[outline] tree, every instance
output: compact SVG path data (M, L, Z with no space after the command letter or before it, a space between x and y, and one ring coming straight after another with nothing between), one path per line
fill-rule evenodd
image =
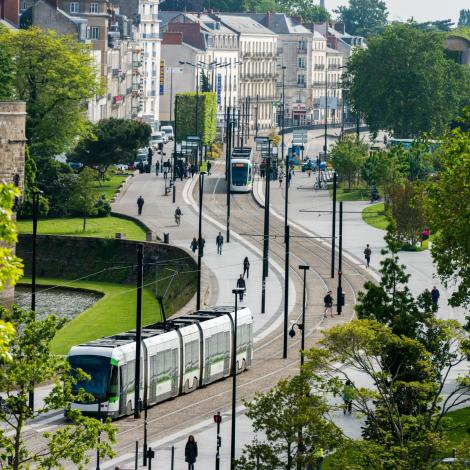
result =
M14 82L16 99L26 101L27 110L26 133L31 153L35 158L52 156L62 153L71 147L79 136L84 135L89 128L83 109L86 101L100 92L101 88L92 57L86 45L69 36L61 36L51 30L45 31L35 28L11 32L1 29L0 34L0 44L4 44L11 54L15 64L15 78Z
M209 145L215 141L216 137L216 124L217 102L215 93L203 93L188 92L184 93L178 93L177 97L178 101L178 106L176 120L176 134L175 139L180 142L190 136L199 136L201 140L201 145ZM197 127L196 124L196 114L197 116Z
M466 26L470 27L470 9L461 9L460 12L458 23L459 28L460 27L464 27Z
M430 227L434 234L433 243L431 252L436 266L438 275L446 285L456 286L448 302L455 306L459 305L466 306L470 305L470 231L468 202L470 198L470 187L466 178L470 173L470 108L467 108L461 120L462 127L452 130L444 140L439 158L440 170L427 189L426 214Z
M424 190L423 185L405 180L404 182L393 185L390 191L390 199L389 208L394 221L393 228L396 237L402 242L411 246L415 246L422 232L426 227L424 208Z
M326 392L341 394L344 380L351 380L353 384L353 410L365 416L367 423L365 438L377 445L370 447L369 451L374 453L381 449L380 456L385 463L374 468L394 468L407 469L428 468L444 445L443 431L448 424L444 416L451 409L469 402L470 375L467 371L454 386L448 378L451 371L462 366L470 352L468 335L456 321L433 320L432 324L436 331L436 341L439 353L435 355L428 351L421 341L395 334L390 327L373 320L355 320L323 332L324 338L319 342L319 346L307 352L308 361L305 365L312 375L311 381L317 393ZM415 402L411 413L401 407L403 394ZM411 371L420 380L403 380L403 371ZM370 386L362 386L354 381L352 373L363 377L360 382L373 384ZM446 384L451 392L441 400L441 395ZM390 351L405 352L395 357L390 355Z
M363 115L371 131L385 130L393 133L396 138L418 138L424 131L441 135L463 104L470 100L470 70L446 58L443 46L443 39L440 33L421 31L408 24L395 24L387 27L381 35L369 39L367 49L357 51L352 57L348 66L348 95L353 108Z
M86 232L86 222L88 217L97 213L97 208L98 196L93 190L93 184L96 179L93 171L89 168L84 168L79 174L73 189L69 205L70 208L73 212L81 214L83 218L83 231Z
M254 441L243 448L243 454L237 465L246 470L288 470L296 468L305 468L310 465L315 466L323 454L323 449L333 449L342 439L341 431L333 424L324 417L329 408L324 398L310 393L311 387L308 375L302 373L287 380L282 380L272 389L265 394L257 393L253 401L246 403L248 416L256 433L261 432L266 438L260 441L257 436ZM259 458L260 465L256 465Z
M321 23L331 20L331 15L324 7L314 4L309 0L286 0L284 1L278 1L280 8L275 11L283 11L289 15L300 16L304 22L316 22Z
M13 99L15 96L14 80L15 74L15 66L11 52L7 48L5 44L0 40L0 82L2 85L0 88L0 101L7 101Z
M111 118L102 120L92 127L91 134L80 141L68 158L70 161L77 162L96 170L99 174L101 180L103 180L107 170L112 164L129 164L134 162L138 149L148 145L151 134L151 129L148 124L128 119L121 119Z
M367 157L369 149L367 144L362 141L357 141L354 137L348 136L334 145L331 150L331 161L338 174L339 180L348 180L348 189L351 189L352 181L356 177Z
M424 31L433 31L450 32L454 24L451 19L444 19L446 20L427 21L429 22L418 23L412 20L408 22L413 25L413 27L420 29Z
M349 0L349 6L341 6L334 12L338 14L338 20L344 24L347 32L352 35L356 35L368 37L381 31L387 25L388 12L385 2L381 0Z
M210 92L211 90L211 86L210 84L208 75L206 74L204 70L202 70L201 73L201 79L200 77L201 83L201 91L204 92Z
M81 390L75 390L75 385L80 379L91 379L79 370L72 376L69 364L65 358L51 353L50 348L51 341L64 322L51 315L39 320L34 312L27 312L13 306L11 313L5 310L1 311L1 317L14 325L17 334L8 348L15 360L2 364L0 371L0 388L6 397L0 410L0 421L2 425L0 429L0 465L5 466L10 456L13 462L8 468L16 470L34 465L40 468L60 468L65 461L72 462L78 468L89 462L88 450L99 449L101 457L111 457L113 453L111 445L115 440L116 431L109 422L102 423L96 419L82 416L80 410L71 410L71 403L75 401L89 401L93 398ZM40 446L30 446L25 428L26 422L58 409L67 410L67 415L73 424L64 426L55 431L45 432ZM28 405L28 395L34 383L42 383L50 381L55 385L38 409L32 412Z
M19 189L10 184L6 184L0 183L0 291L4 289L7 285L14 285L23 274L23 265L20 259L15 256L11 245L17 242L17 233L16 226L14 222L14 213L12 209L16 199L20 196ZM14 337L15 331L12 324L0 319L0 364L3 364L12 358L9 352L9 346Z
M362 178L370 187L374 186L382 186L389 180L390 160L388 152L374 151L366 159L361 169Z

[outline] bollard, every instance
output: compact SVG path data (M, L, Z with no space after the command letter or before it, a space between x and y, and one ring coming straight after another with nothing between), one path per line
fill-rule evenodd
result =
M171 470L174 470L174 462L175 450L174 446L172 446L171 451Z

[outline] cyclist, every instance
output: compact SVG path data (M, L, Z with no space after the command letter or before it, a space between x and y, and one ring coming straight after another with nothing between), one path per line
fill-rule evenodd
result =
M182 212L178 205L175 211L174 215L175 217L175 221L178 226L180 225L180 221L182 214Z

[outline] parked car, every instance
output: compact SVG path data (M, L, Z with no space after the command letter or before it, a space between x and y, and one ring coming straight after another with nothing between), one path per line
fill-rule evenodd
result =
M161 126L161 130L170 142L174 140L174 131L172 126L170 125L164 125L166 126Z

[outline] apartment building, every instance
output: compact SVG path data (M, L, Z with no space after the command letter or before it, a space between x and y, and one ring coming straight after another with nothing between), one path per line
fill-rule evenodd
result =
M161 12L160 17L162 21L163 40L162 49L162 58L165 64L164 92L161 102L161 108L162 120L170 120L174 116L173 107L174 96L176 92L195 90L198 82L201 90L203 73L207 79L210 89L217 94L218 120L221 126L227 106L238 106L239 49L238 42L238 34L208 14L200 13Z
M140 57L140 61L142 65L142 74L140 77L140 113L141 119L149 124L156 130L159 128L160 122L159 112L160 106L160 97L163 92L162 76L160 76L163 66L161 59L161 45L159 12L158 10L159 0L112 0L114 5L118 7L121 14L125 15L132 20L137 30L137 36L141 50Z
M91 1L37 0L29 8L22 13L20 23L22 28L34 26L49 30L54 30L61 34L75 35L77 39L90 45L92 55L97 72L104 85L105 93L90 100L88 104L88 118L93 122L106 118L137 118L139 111L139 97L136 93L136 85L140 86L136 79L140 80L140 52L132 24L126 17L118 14L106 0Z
M239 66L239 76L238 107L249 114L249 125L251 129L268 129L276 125L276 115L274 106L278 102L277 89L277 35L251 17L233 14L211 14L212 17L237 34L241 64Z

